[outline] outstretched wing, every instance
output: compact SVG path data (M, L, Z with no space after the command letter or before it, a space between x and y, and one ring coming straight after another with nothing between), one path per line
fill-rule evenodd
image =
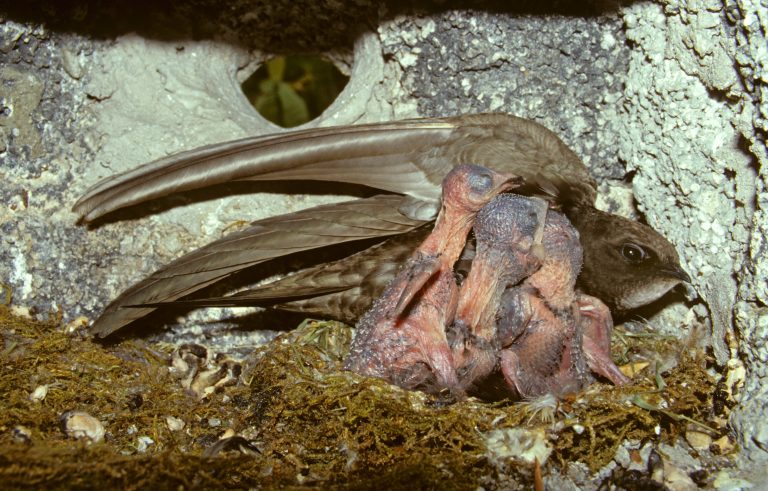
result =
M176 300L252 266L295 253L356 241L386 237L405 233L424 225L426 221L413 217L414 202L412 198L395 195L380 195L374 197L318 207L255 222L248 228L225 237L178 259L128 289L110 304L91 328L91 332L102 337L151 312L156 307L124 308L129 305L162 303Z
M517 193L542 195L554 203L594 203L597 187L582 162L556 135L537 123L505 114L476 114L444 118L411 120L363 125L312 129L248 138L204 147L165 158L95 184L73 207L88 222L112 211L166 195L235 180L312 180L350 182L410 196L382 196L314 209L255 222L250 229L232 235L181 258L126 291L110 304L91 330L102 337L151 312L155 307L125 309L126 305L162 303L179 299L244 269L282 256L357 240L383 238L409 232L432 218L426 210L439 199L442 179L456 164L471 163L523 177L525 184ZM329 304L328 294L347 313L354 310L342 291L318 290L315 304L311 298L286 302L286 307L303 302L307 312ZM374 281L370 275L344 291L366 290L366 281ZM393 268L387 256L374 259L387 268Z
M200 307L265 306L338 320L352 324L369 308L375 298L379 297L401 266L429 233L431 226L425 225L409 233L395 236L350 256L328 263L311 266L272 282L255 287L227 296L174 301L156 304L152 306L177 305Z
M230 181L251 180L315 180L353 183L428 200L439 199L441 180L454 165L472 163L523 177L533 192L544 190L557 193L561 187L549 184L549 176L559 183L566 181L579 202L593 203L595 198L595 183L578 157L553 133L537 123L505 114L476 114L444 118L407 120L394 122L310 129L265 136L252 137L186 151L144 165L122 174L108 178L89 189L73 208L86 221L91 221L115 210L177 192L187 191Z

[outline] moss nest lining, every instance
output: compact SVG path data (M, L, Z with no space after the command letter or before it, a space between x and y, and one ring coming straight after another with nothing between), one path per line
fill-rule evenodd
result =
M717 384L708 374L703 354L685 354L673 369L658 375L641 372L630 386L618 388L600 383L565 401L485 402L473 398L456 403L394 387L381 380L362 377L340 369L353 331L340 323L310 321L266 344L244 360L238 384L217 386L203 395L182 387L179 376L169 369L172 347L131 340L104 346L85 337L82 325L63 325L58 321L39 322L13 315L9 307L0 305L0 333L3 343L0 355L0 480L11 488L53 486L61 488L156 488L293 487L316 486L334 489L418 488L467 489L500 483L530 486L536 466L511 442L508 454L494 450L489 442L493 431L520 427L549 450L542 470L558 472L571 462L581 462L594 472L606 466L624 440L672 442L692 425L718 427L713 421L723 419L712 411ZM61 415L70 410L84 411L99 420L107 431L104 440L95 443L70 437L62 430Z

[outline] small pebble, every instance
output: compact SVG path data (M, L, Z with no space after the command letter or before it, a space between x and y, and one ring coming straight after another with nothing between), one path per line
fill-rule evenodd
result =
M13 440L18 443L30 443L32 440L32 435L31 430L21 425L15 426L12 431Z
M173 416L166 416L166 423L168 427L171 431L179 431L183 429L186 423L182 420Z
M229 428L221 435L220 439L232 438L232 437L236 436L236 435L235 431L231 428Z
M60 419L64 432L69 436L76 439L87 438L92 442L100 442L105 437L105 429L99 420L84 412L80 411L67 411L61 415Z
M49 388L50 387L46 384L37 386L29 397L31 401L38 402L42 402L46 398Z
M64 332L68 334L72 334L76 332L80 331L84 329L88 326L89 322L89 318L81 316L71 321L64 326Z
M147 436L140 436L137 440L136 450L140 453L145 453L149 446L155 443L153 439Z
M736 448L727 435L725 435L718 439L714 441L713 444L718 452L722 455L724 454L728 454L732 453Z
M691 447L699 451L708 449L712 443L712 438L705 433L700 432L696 431L689 431L685 433L685 438Z

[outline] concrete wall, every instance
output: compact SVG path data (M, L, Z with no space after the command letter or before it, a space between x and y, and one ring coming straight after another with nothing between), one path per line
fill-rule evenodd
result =
M711 327L712 352L723 372L736 376L747 369L739 407L732 419L748 458L765 462L768 445L766 363L768 359L766 173L768 7L757 0L641 2L581 12L522 6L516 11L489 6L472 10L441 5L416 11L371 3L288 2L259 10L234 0L225 9L204 1L132 15L112 6L103 11L89 3L68 10L53 2L27 12L19 6L0 8L0 191L4 204L0 211L0 278L12 290L14 306L44 313L61 307L65 318L94 317L115 294L173 258L221 236L233 224L342 198L333 194L283 195L281 186L259 186L254 194L220 192L189 204L172 199L151 210L91 230L77 226L69 207L87 187L101 178L182 149L242 136L277 131L253 111L239 90L239 83L273 52L314 50L327 53L350 71L352 81L340 99L314 125L342 124L407 117L501 110L539 121L558 133L584 160L603 184L604 206L633 213L626 205L632 190L641 216L676 244L694 286L652 320L660 329L686 336L695 324ZM220 317L220 313L195 313L196 321Z

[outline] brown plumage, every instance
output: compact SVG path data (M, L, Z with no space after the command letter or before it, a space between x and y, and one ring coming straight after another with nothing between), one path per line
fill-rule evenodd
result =
M92 187L73 209L89 222L115 210L166 195L235 180L278 180L303 179L355 183L407 196L380 196L322 207L255 222L252 227L182 257L130 288L112 302L90 330L103 337L146 315L162 303L173 302L244 269L277 258L300 252L365 240L388 240L376 248L328 266L324 264L287 278L270 288L258 288L237 297L196 300L193 305L272 305L352 322L378 296L394 273L396 261L406 257L425 235L419 229L434 219L442 178L457 164L469 162L522 177L526 184L518 192L539 195L568 210L591 211L596 193L595 184L581 160L550 131L534 122L503 114L478 114L462 116L304 130L207 146L168 157L108 179ZM597 292L610 305L622 306L615 298L628 298L625 292L613 292L614 281L607 280L602 272L621 267L633 286L644 285L643 302L654 300L687 276L681 270L673 246L651 229L614 215L605 215L613 230L628 228L624 243L614 245L609 255L600 244L600 253L585 256L596 264L584 268L584 283L587 293ZM636 279L636 264L625 267L627 244L645 251L644 267ZM603 236L581 231L587 252ZM585 231L597 222L584 221ZM142 303L143 308L123 308ZM276 291L287 292L278 298Z

